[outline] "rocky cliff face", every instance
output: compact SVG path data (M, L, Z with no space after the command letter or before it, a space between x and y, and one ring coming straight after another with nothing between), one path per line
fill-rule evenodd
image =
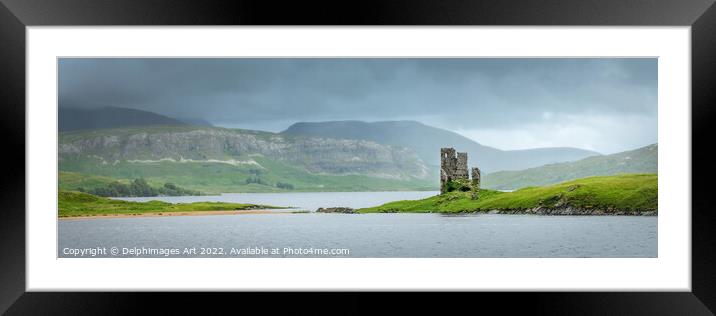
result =
M358 174L393 179L428 178L428 169L412 150L403 147L384 145L369 141L281 135L264 132L218 128L180 127L144 127L82 132L62 133L60 137L59 148L60 159L94 159L103 164L112 164L125 161L139 163L163 161L186 162L209 162L237 164L256 164L250 157L260 155L268 159L286 162L303 168L311 173L339 175Z

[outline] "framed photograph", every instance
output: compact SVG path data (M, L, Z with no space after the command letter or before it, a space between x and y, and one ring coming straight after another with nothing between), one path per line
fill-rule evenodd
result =
M332 300L323 307L344 312L368 311L370 303L387 299L364 292L462 292L466 299L515 311L552 314L711 314L715 307L713 216L704 194L713 171L702 148L712 114L716 13L711 1L643 3L639 1L526 3L514 8L497 2L443 4L364 4L351 15L327 14L340 8L289 7L282 14L250 2L228 7L194 3L132 4L125 2L42 1L29 3L4 0L0 8L4 119L9 154L2 218L2 310L10 314L132 314L141 303L172 313L188 311L186 292L244 292L200 295L198 310L215 312L227 299L258 303L248 292L324 292L325 298L266 293L267 301ZM289 313L300 307L262 303ZM158 298L147 292L158 292L183 292Z

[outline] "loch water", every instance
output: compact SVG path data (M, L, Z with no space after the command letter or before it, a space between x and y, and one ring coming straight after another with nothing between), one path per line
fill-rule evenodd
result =
M158 257L162 258L193 257L222 258L253 257L329 257L388 258L554 258L603 257L614 258L657 257L657 216L555 216L486 214L446 215L434 213L416 214L360 214L278 213L262 214L71 219L59 221L58 257ZM291 206L298 210L314 211L318 207L346 206L356 208L378 205L389 201L424 198L437 193L420 191L416 192L335 192L224 194L216 196L129 198L124 200L160 200L172 202L218 201Z

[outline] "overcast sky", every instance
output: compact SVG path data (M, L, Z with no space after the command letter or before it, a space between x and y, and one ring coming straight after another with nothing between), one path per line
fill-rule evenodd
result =
M631 149L657 142L657 59L503 59L485 58L481 59L61 59L59 63L59 101L61 107L93 107L114 106L140 109L180 118L201 118L219 126L265 130L278 132L299 121L358 120L372 121L391 120L416 120L426 124L455 131L480 143L502 149L517 149L562 146L576 147L610 153Z

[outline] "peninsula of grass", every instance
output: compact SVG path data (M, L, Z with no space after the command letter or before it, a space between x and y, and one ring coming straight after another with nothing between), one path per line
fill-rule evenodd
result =
M283 208L273 206L237 203L211 202L177 203L176 204L159 201L138 202L118 200L100 197L85 193L73 191L60 191L58 199L59 217L98 216L121 215L140 215L149 213L156 214L160 213L185 212L220 211L270 209Z
M524 188L513 192L504 192L480 189L477 199L472 199L470 192L455 191L420 200L408 200L392 202L380 206L358 209L358 213L384 213L405 212L422 213L426 212L449 213L463 213L482 212L516 214L592 215L656 215L658 207L658 176L654 174L625 174L612 176L588 177L554 185Z

